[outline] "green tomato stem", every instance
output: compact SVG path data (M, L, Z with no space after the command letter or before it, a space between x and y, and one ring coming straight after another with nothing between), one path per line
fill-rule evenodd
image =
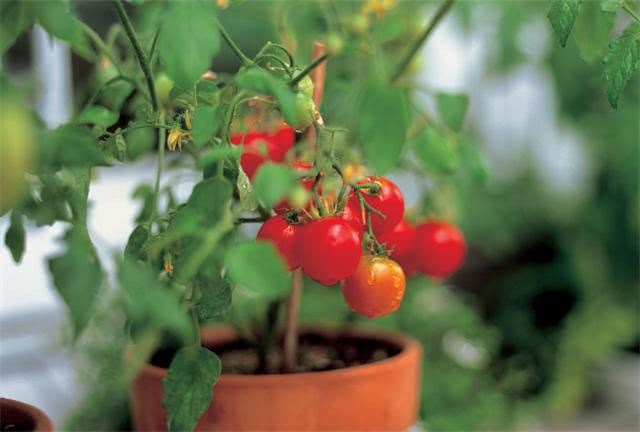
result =
M253 61L246 56L240 49L223 26L220 21L216 17L216 24L223 38L228 45L241 62L243 66L249 66L253 64Z
M638 22L640 22L640 18L626 2L623 5L623 9L632 17Z
M328 58L328 54L324 54L318 58L310 64L292 79L289 84L292 87L296 86L299 82L313 70Z

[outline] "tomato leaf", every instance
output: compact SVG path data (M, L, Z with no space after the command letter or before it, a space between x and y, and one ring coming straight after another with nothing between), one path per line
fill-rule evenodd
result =
M547 16L555 33L559 43L562 47L566 46L567 41L579 12L580 8L581 0L554 0Z
M592 62L599 58L604 50L607 46L610 33L615 21L616 14L602 11L598 2L588 1L581 6L581 11L575 22L574 33L575 40L583 59L588 62Z
M204 347L198 346L181 348L176 354L163 381L164 392L163 405L167 412L169 431L192 431L202 415L210 405L213 394L212 388L216 382L221 372L221 362L216 354Z
M202 104L197 106L193 113L191 121L192 123L192 131L194 144L199 147L203 146L216 133L220 126L220 116L217 107Z
M234 283L247 289L256 294L269 298L281 298L290 291L291 282L284 262L271 243L251 241L234 245L226 254L225 262L229 276Z
M287 123L292 124L297 124L296 101L296 96L292 89L283 81L264 70L259 68L250 68L236 75L235 80L239 87L261 94L266 94L274 96Z
M48 260L49 268L52 275L54 285L68 307L76 337L88 322L93 314L96 298L103 279L102 270L85 226L77 225L66 231L64 238L67 249L64 253Z
M158 54L167 74L180 86L188 89L192 87L203 73L209 68L212 57L217 53L220 47L220 37L216 25L216 10L213 2L202 0L193 0L191 1L171 1L163 15L160 30Z
M452 136L433 127L427 127L415 142L415 151L425 170L434 174L447 175L454 173L458 166L459 159L455 141Z
M469 101L468 96L464 94L454 94L438 93L436 96L438 108L441 118L448 127L455 131L460 131L463 124Z
M640 61L640 23L634 22L627 27L621 36L610 43L608 51L604 59L604 72L603 77L605 84L609 102L613 108L617 108L618 101L619 97L627 82L638 68Z
M87 128L79 125L64 125L54 130L44 132L40 145L40 164L51 164L55 170L65 166L70 167L104 165L105 159L97 144L96 136Z
M11 213L10 220L11 224L5 235L5 244L9 249L13 258L16 263L20 262L23 256L25 249L25 231L22 214L14 209Z
M401 155L405 141L405 136L408 125L408 117L406 99L400 90L377 83L370 83L365 89L359 106L360 120L357 127L357 131L364 148L365 157L376 172L383 173L395 166Z
M289 193L296 185L297 176L295 172L283 165L269 163L265 163L259 168L254 181L256 195L259 201L267 207L271 207L276 203L289 194Z
M116 113L111 111L104 107L97 105L88 106L79 113L74 120L74 123L79 124L93 124L101 127L105 129L117 122L119 115Z
M599 3L602 11L612 12L616 12L624 6L624 4L625 0L603 0Z
M4 54L5 51L13 45L20 34L33 24L33 20L27 9L28 3L21 0L5 0L0 2L0 54Z
M144 245L148 240L150 236L150 232L148 228L144 225L138 225L132 232L129 237L124 251L124 257L132 260L136 260L140 258L141 251Z

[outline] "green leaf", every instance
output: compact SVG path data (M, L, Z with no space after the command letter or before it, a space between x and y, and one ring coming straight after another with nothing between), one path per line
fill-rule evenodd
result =
M164 14L162 19L159 40L159 58L164 67L167 74L180 86L186 88L192 88L203 72L209 68L212 58L218 51L220 47L220 38L216 23L216 10L213 2L202 0L193 0L191 1L171 1Z
M241 72L236 76L235 80L239 87L248 90L261 94L266 94L274 96L285 119L290 124L297 124L296 99L295 92L289 87L287 83L264 70L259 68L250 68Z
M25 231L22 214L16 210L12 210L10 220L11 224L5 235L5 244L9 249L13 258L16 263L20 262L23 256L25 249Z
M454 173L458 167L459 159L455 141L452 136L436 129L428 126L415 142L415 151L425 170L432 173L442 175L448 175Z
M130 235L125 248L124 253L125 258L136 260L140 258L141 252L144 245L148 240L150 236L150 232L148 227L144 225L137 225Z
M78 125L65 125L53 130L44 132L40 148L40 162L43 164L51 164L54 168L58 169L63 166L73 167L82 166L92 166L105 164L104 157L97 144L97 138L90 130L85 127Z
M222 276L220 257L214 255L203 265L201 265L197 277L194 281L194 292L198 294L195 299L196 309L201 322L209 321L224 314L231 307L232 292L230 283L227 278Z
M101 127L105 129L117 122L119 115L111 111L104 107L97 105L93 105L82 110L74 120L74 123L81 124L93 124Z
M469 101L468 96L464 94L451 94L439 93L436 95L438 108L441 118L448 127L455 131L460 131L463 124Z
M198 103L202 103L210 105L218 105L219 94L219 90L217 86L216 82L206 79L202 79L197 82L196 88L196 99Z
M68 307L76 336L81 332L93 314L93 310L97 296L103 277L101 268L88 234L86 227L78 225L71 228L66 232L64 239L67 246L66 252L48 260L50 271L53 277L54 286L60 294Z
M18 36L33 24L33 20L27 9L27 2L20 0L5 0L0 2L0 55L4 54L6 50L14 44Z
M263 203L266 207L271 207L276 203L289 194L289 192L297 185L297 174L292 170L283 165L269 163L265 163L259 168L254 181L256 195L259 201Z
M125 295L124 299L128 317L135 325L146 326L168 331L186 340L192 335L192 329L190 321L181 304L179 294L172 290L164 283L157 279L150 268L130 260L125 260L120 263L118 271L118 280Z
M610 33L615 21L616 14L602 11L598 2L593 1L586 1L581 7L580 13L575 23L574 32L574 37L583 59L588 62L592 62L601 56L608 43Z
M133 191L132 197L141 201L142 202L142 206L138 215L135 220L136 223L140 224L148 221L153 213L155 204L154 195L154 190L150 185L146 184L141 184Z
M370 83L364 90L359 109L360 121L357 126L357 132L363 144L366 159L377 173L384 173L396 165L403 150L408 122L407 104L404 96L400 90L377 83Z
M236 185L239 195L240 206L240 210L245 211L253 211L257 209L258 205L258 201L255 194L253 186L250 180L244 171L240 167L237 178ZM234 146L232 147L240 149L240 146Z
M563 47L565 47L569 36L580 9L581 0L553 0L551 8L547 16L558 39L559 44Z
M167 412L169 431L189 431L193 430L201 416L209 407L213 394L213 387L221 373L221 363L216 354L204 347L198 346L181 348L176 354L163 381L164 394L163 405Z
M602 11L612 12L616 12L623 7L625 0L604 0L600 2L600 6Z
M217 146L202 154L198 159L196 166L200 169L205 169L211 165L219 161L230 158L235 160L239 159L241 155L243 150L241 146Z
M280 298L286 295L290 290L291 282L284 262L271 243L251 241L234 245L226 254L225 262L229 276L234 283L242 286L255 293L268 298Z
M30 0L28 3L30 12L36 22L38 22L49 34L63 41L67 42L74 51L89 60L93 59L94 55L87 38L78 19L77 19L69 1L65 0Z
M607 53L604 59L604 74L603 76L608 97L610 103L613 108L617 108L618 100L623 89L630 78L637 69L640 62L640 23L633 21L624 31L620 37L611 42Z
M220 127L220 116L217 107L202 104L197 106L193 113L191 120L192 124L192 129L193 141L196 146L200 147L213 137Z

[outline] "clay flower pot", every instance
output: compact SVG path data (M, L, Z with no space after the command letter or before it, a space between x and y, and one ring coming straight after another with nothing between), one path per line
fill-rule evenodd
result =
M0 398L0 430L5 431L13 430L18 431L51 432L54 430L52 421L46 414L37 408L31 405L7 398Z
M421 347L415 340L398 334L366 330L352 330L347 333L349 337L395 346L397 354L380 361L347 368L315 372L265 375L222 375L213 389L214 395L212 403L197 425L196 430L270 431L359 430L406 430L415 423L418 411L421 356ZM132 384L131 397L133 420L137 430L167 430L166 414L162 406L163 391L162 382L167 370L147 363ZM236 341L236 333L229 327L203 328L202 344L214 348ZM305 330L309 334L327 335L328 330Z

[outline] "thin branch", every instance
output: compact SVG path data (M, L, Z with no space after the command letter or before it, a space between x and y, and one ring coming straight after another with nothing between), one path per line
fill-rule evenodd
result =
M626 4L623 4L623 9L632 17L638 22L640 22L640 17L630 8L628 4L624 3Z
M322 63L328 58L328 54L323 54L318 58L311 63L291 80L290 84L292 87L296 85L307 75Z
M253 61L246 56L240 49L235 42L234 42L229 34L218 19L216 19L216 24L223 38L228 45L244 66L248 66L253 64Z

